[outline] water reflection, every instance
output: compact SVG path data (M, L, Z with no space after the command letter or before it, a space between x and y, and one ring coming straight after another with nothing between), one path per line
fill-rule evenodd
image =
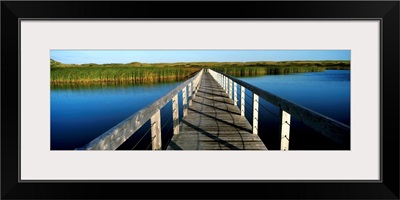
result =
M51 91L51 150L71 150L83 146L131 115L155 101L180 84L182 82L175 82L173 83L135 85L131 84L91 84L79 85L73 84L53 85Z

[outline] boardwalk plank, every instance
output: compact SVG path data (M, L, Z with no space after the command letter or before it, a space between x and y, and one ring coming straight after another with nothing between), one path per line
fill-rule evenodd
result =
M208 72L204 72L199 89L188 110L188 115L183 118L179 126L179 134L174 135L166 150L268 150L258 135L252 134L252 127L245 117L240 115L240 110L229 97L227 93L223 89L212 77Z

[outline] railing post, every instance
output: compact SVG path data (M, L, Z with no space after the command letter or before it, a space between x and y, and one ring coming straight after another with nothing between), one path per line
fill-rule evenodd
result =
M161 140L161 135L160 110L158 110L151 118L151 134L152 146L152 150L160 150L162 149Z
M241 116L245 116L245 87L243 86L241 86Z
M258 103L259 105L258 99L259 101L259 96L257 94L253 93L253 134L258 134L258 111L259 107Z
M182 89L182 93L183 107L183 116L185 117L187 114L187 102L186 95L187 97L186 92L186 90L187 86L186 86Z
M229 84L228 86L229 82L229 78L227 76L226 79L225 88L225 92L227 92L228 94L229 88Z
M221 86L223 89L224 85L223 87L224 80L224 76L221 74L220 73L221 79Z
M197 78L193 80L193 86L192 91L193 89L192 93L193 99L195 97L196 89L196 84Z
M228 77L224 76L224 86L223 86L225 93L227 90L227 78Z
M237 95L237 91L238 93L237 88L237 84L238 83L234 82L234 89L233 87L234 95L234 105L237 106L237 100L238 102Z
M225 81L226 83L225 76L223 76L223 82L222 86L225 91L226 91L226 87L225 89L226 86Z
M190 87L190 96L192 97L193 96L194 86L193 81L192 81L189 83ZM192 98L191 97L191 99L192 99Z
M192 103L191 99L192 101L192 83L191 81L188 85L188 106L191 106L191 101Z
M198 89L198 76L193 82L193 99L194 99Z
M173 132L174 134L178 134L179 132L179 111L178 98L178 94L176 94L172 99L172 105L173 121Z
M229 79L229 98L232 99L232 88L233 90L232 85L232 81L233 80Z
M281 150L285 151L289 150L289 141L290 123L291 115L285 111L283 110L281 110Z
M196 82L195 94L197 94L197 92L200 87L201 79L203 75L204 71L202 71L200 75L197 77Z

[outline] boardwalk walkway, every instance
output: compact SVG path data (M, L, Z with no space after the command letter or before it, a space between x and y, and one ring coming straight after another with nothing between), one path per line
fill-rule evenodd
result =
M202 78L200 87L192 103L189 107L187 116L182 119L179 128L179 134L175 134L166 150L267 150L264 144L258 136L252 133L252 127L245 117L241 116L239 108L235 106L233 101L223 89L212 77L208 72L205 72Z

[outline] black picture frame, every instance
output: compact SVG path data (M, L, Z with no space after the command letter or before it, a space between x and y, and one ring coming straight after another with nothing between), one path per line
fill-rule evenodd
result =
M400 1L293 1L256 1L248 2L230 1L174 2L160 1L156 2L122 1L113 2L105 1L1 1L1 107L1 199L8 199L154 199L202 199L206 198L231 199L251 199L255 198L268 199L399 199L399 13ZM355 19L381 19L381 122L381 181L335 182L311 182L298 181L292 182L280 181L270 182L256 181L161 181L125 182L83 182L71 181L49 182L19 182L18 164L19 160L19 142L18 133L21 127L19 122L21 109L20 104L20 89L19 70L19 23L21 18L28 19L179 19L185 20L248 19L260 20L265 19L336 19L340 20Z

